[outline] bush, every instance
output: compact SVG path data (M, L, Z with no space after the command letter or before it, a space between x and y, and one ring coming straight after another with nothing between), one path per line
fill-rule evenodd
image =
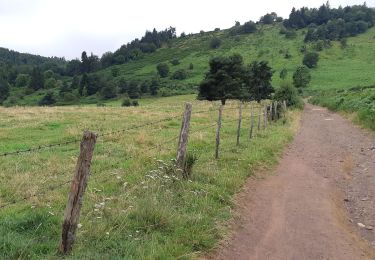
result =
M313 68L317 67L317 65L319 58L319 54L315 52L310 52L305 54L303 60L303 64L309 68Z
M194 68L194 67L193 63L190 63L189 68L189 70L193 70Z
M279 89L275 92L274 99L281 102L286 101L288 107L289 106L290 107L303 108L303 102L301 98L298 94L297 90L291 83L287 81L283 81L281 84Z
M53 94L52 92L48 92L38 103L39 106L50 106L56 103L56 101L54 97L53 98Z
M169 68L168 64L164 63L159 63L157 66L157 70L159 75L160 75L161 78L164 78L168 76L169 72Z
M176 71L175 71L172 76L172 79L181 80L183 80L187 78L187 73L184 69L180 69Z
M138 100L133 100L132 103L133 106L139 106L139 104Z
M295 31L293 30L287 30L285 33L285 37L288 39L292 39L296 38L297 35Z
M287 76L288 72L286 68L284 68L280 71L280 75L279 75L281 79L285 79Z
M211 39L210 44L211 49L215 49L219 48L221 44L221 40L219 38L215 37Z
M176 66L180 64L180 61L178 59L174 59L169 62L174 66Z
M301 67L298 67L293 75L293 85L300 91L298 92L302 92L302 88L303 88L307 87L311 80L311 77L310 72L308 68L304 66L299 66Z
M122 106L125 107L130 107L132 104L131 100L129 98L125 98L122 103Z

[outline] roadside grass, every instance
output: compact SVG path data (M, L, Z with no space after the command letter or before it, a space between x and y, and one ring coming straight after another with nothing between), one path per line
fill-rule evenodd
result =
M361 125L366 128L373 130L375 130L375 86L370 86L368 87L356 87L346 90L340 90L322 91L315 93L313 97L310 100L311 103L320 105L324 106L333 111L337 111L342 112L346 114L350 114L351 119L356 123Z
M245 105L240 147L236 147L236 132L238 111L234 109L238 104L230 101L224 110L220 159L214 160L215 131L218 103L195 101L193 95L145 100L139 107L121 108L116 100L106 107L85 106L44 108L0 108L1 142L0 153L81 137L83 129L88 129L101 133L183 114L183 101L192 101L194 111L209 111L192 115L191 129L188 150L198 156L191 179L187 181L181 180L179 174L168 170L175 152L181 117L155 125L98 138L95 150L89 183L84 199L77 240L72 253L66 257L74 259L89 258L99 259L108 258L143 259L185 259L198 257L202 253L212 248L225 233L225 222L230 220L233 195L241 188L247 178L260 168L271 169L276 162L285 144L291 141L298 126L300 111L288 111L287 120L280 120L266 129L255 133L255 139L248 140L250 108ZM59 184L69 181L73 173L79 149L78 143L64 146L16 156L0 157L0 205L16 199L16 204L0 209L0 258L60 258L57 253L62 219L70 184L55 188Z

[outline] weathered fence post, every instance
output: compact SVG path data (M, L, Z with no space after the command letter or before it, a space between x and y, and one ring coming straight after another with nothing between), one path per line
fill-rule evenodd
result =
M287 105L285 100L283 101L284 111L288 110L287 109Z
M270 124L272 122L274 118L273 117L273 104L271 101L270 106Z
M259 107L258 112L259 112L258 117L258 131L260 131L261 123L261 119L262 111L261 107Z
M185 110L183 115L182 122L179 139L176 160L176 165L179 169L183 170L186 156L186 153L188 138L192 108L192 104L186 102L185 106Z
M90 173L90 168L96 141L97 135L94 133L89 131L85 131L82 140L80 144L80 154L78 158L73 179L71 183L71 188L68 199L64 215L64 218L62 226L62 234L59 249L60 252L65 254L71 251L73 244L75 241L75 235L80 216L80 212L83 202L83 197L87 186L88 180Z
M250 109L251 109L250 123L250 127L249 138L251 139L253 135L254 121L253 105L252 104Z
M223 105L220 105L219 109L219 113L217 125L216 138L216 145L215 154L215 158L218 159L219 155L220 136L221 123L222 119L222 115Z
M266 104L264 107L264 117L263 117L264 119L264 123L263 126L265 130L267 126L268 110L268 106Z
M278 118L277 109L278 103L279 102L275 101L274 106L274 119L277 120Z
M242 102L241 100L239 107L239 116L238 121L237 136L237 146L239 145L240 137L241 128L242 120Z

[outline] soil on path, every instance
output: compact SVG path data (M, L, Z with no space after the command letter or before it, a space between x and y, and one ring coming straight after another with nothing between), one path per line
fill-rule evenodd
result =
M234 222L232 235L218 248L210 258L217 259L348 259L375 259L375 136L354 126L347 120L320 107L306 105L301 122L301 127L293 142L286 151L274 173L263 179L250 179L238 197L237 217Z

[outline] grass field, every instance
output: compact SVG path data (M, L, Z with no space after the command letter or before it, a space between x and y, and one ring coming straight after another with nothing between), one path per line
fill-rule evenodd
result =
M249 141L248 132L250 110L248 104L245 108L241 144L236 148L237 103L231 102L225 107L222 134L222 152L219 160L214 160L215 126L218 104L195 100L194 95L154 99L143 99L139 107L123 108L116 102L109 103L107 107L85 106L44 108L28 107L0 108L0 153L80 138L84 129L89 129L98 133L105 133L174 116L178 118L138 129L99 137L96 145L90 179L84 200L77 240L70 258L75 259L89 258L100 259L116 258L131 259L191 259L212 248L225 233L225 223L231 218L232 196L257 169L270 169L275 163L284 145L291 140L297 128L300 112L289 111L286 118L259 132L255 130L255 138ZM0 206L15 200L14 204L0 208L0 258L58 258L57 249L60 237L61 224L69 187L68 183L73 173L79 149L77 143L35 152L0 157ZM181 180L180 176L165 170L174 157L184 101L190 101L194 104L188 150L198 156L191 180Z

